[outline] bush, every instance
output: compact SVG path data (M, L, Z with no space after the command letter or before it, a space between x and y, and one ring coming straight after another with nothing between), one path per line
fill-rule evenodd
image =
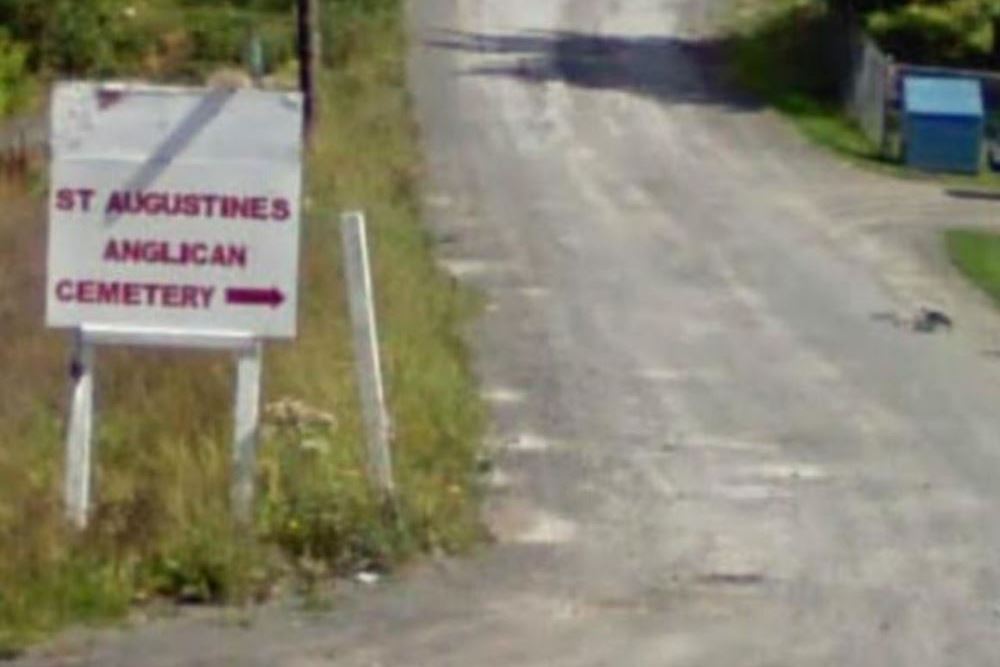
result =
M960 0L943 4L910 4L894 10L879 10L870 14L867 21L869 30L885 49L901 60L921 64L986 65L993 37L988 14L978 2Z
M30 95L31 83L27 69L27 62L28 48L22 44L13 41L6 32L0 32L0 115L7 115L17 110L26 102Z

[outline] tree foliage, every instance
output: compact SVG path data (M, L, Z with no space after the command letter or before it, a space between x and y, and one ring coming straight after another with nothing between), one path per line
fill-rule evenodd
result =
M829 0L833 9L860 19L887 50L900 60L917 63L1000 67L1000 0Z

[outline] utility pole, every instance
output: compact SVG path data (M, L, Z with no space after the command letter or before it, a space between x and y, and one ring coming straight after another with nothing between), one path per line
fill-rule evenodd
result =
M307 141L311 140L315 124L319 112L317 80L320 64L319 0L297 0L298 40L300 88L304 96L304 130Z

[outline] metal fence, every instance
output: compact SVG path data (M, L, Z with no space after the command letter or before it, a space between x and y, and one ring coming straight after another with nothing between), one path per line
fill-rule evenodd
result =
M831 29L841 37L833 42L839 51L835 58L839 64L842 101L845 111L858 125L865 135L885 155L893 153L898 149L903 100L903 80L910 75L969 78L979 81L982 85L985 105L989 114L996 119L1000 112L1000 72L914 65L894 62L893 58L882 51L874 41L855 20L843 17L831 17ZM990 123L992 133L1000 132L1000 122Z
M893 71L893 59L880 50L872 38L853 22L846 27L846 67L842 82L843 103L848 114L859 126L868 139L881 150L885 150L888 138L886 111Z

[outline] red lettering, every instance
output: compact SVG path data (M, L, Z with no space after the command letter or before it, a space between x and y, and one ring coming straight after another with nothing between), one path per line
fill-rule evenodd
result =
M124 261L129 262L138 262L142 260L142 250L141 243L137 241L122 241L122 251L121 256Z
M201 199L205 206L205 211L204 215L210 218L216 216L216 206L221 198L217 195L212 194L202 195Z
M124 200L125 196L125 193L116 191L111 194L107 204L105 213L110 216L119 215L125 211L126 207Z
M56 193L56 208L61 211L72 211L75 206L75 201L74 192L72 189L64 188L58 190Z
M76 297L78 302L87 304L94 303L96 300L98 295L97 284L93 281L81 281L76 284Z
M59 301L65 303L73 301L73 282L68 280L60 280L56 286L56 296Z
M291 215L289 200L282 198L272 200L272 211L271 218L276 221L282 222L288 220Z
M145 199L145 212L149 215L160 215L166 209L167 203L167 199L166 195L159 193L154 193L148 195Z
M96 192L92 189L82 188L77 190L81 200L83 210L89 213L91 206L91 201Z
M249 217L255 220L266 220L268 217L268 210L267 212L268 201L263 197L253 197L250 201L250 215L244 217Z
M185 195L182 197L180 209L183 215L189 217L194 217L200 215L200 207L198 195Z
M107 216L114 217L124 214L143 215L153 217L193 217L235 219L284 222L293 216L293 202L283 197L269 198L261 196L244 196L210 193L148 192L142 191L114 191L109 195L104 209ZM96 197L96 190L81 188L64 188L54 191L54 206L61 211L72 211L78 209L89 211Z
M208 250L206 244L198 243L193 246L190 251L192 260L196 265L202 266L207 263L207 256Z
M156 294L158 293L160 286L155 284L145 284L141 286L147 295L145 300L147 304L155 303L156 299Z
M120 283L109 283L99 282L96 289L97 295L97 302L104 304L115 304L119 302L120 298Z
M61 211L73 211L79 208L86 212L90 211L92 199L95 194L95 190L87 188L61 188L56 191L56 208Z
M103 256L103 260L107 262L120 262L121 258L119 253L118 244L115 240L110 240L107 244Z
M134 307L142 305L139 286L133 283L126 283L124 287L123 304L130 307Z
M191 285L116 282L88 280L75 281L71 280L61 280L55 286L55 296L62 303L72 303L127 307L145 306L150 307L204 309L209 308L216 288Z
M186 308L197 308L198 306L197 302L198 292L198 288L191 286L182 286L181 307Z
M248 251L246 246L230 246L226 265L231 266L235 265L241 268L246 268Z
M176 308L181 307L182 301L181 297L183 292L182 286L174 285L165 285L163 288L162 302L165 307L170 308Z

